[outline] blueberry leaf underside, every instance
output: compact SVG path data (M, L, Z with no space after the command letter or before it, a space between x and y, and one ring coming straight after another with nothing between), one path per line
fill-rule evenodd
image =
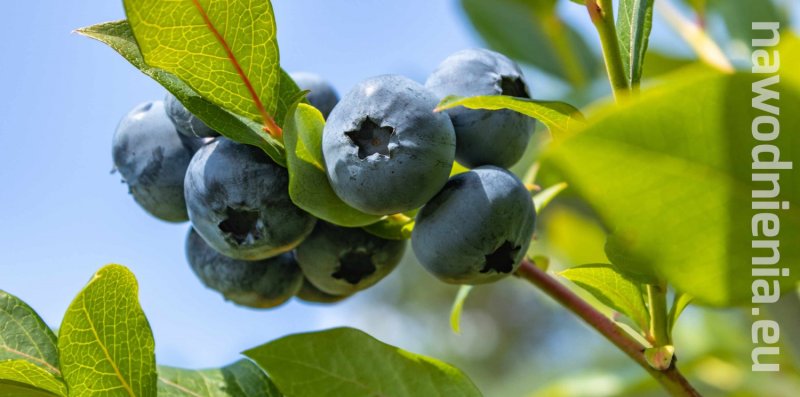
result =
M501 273L510 273L513 269L516 258L521 248L521 246L515 244L510 241L505 241L500 247L485 256L485 266L479 271L482 273L488 273L492 272Z
M387 126L381 126L370 118L367 118L359 124L359 128L355 130L344 133L358 149L358 158L363 159L377 153L383 156L389 156L389 143L392 136L395 132L394 128Z
M622 60L626 75L631 84L638 85L642 75L642 68L652 25L653 8L654 0L624 0L619 2L619 16L617 20L617 26L618 40L622 54Z
M376 269L370 254L365 252L349 252L342 256L339 262L340 266L332 275L336 279L344 280L351 284L356 285L362 280L374 273L375 273Z

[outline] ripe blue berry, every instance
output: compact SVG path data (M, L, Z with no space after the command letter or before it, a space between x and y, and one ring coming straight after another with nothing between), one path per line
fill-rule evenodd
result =
M218 132L210 128L202 121L191 113L174 95L168 92L164 100L167 113L179 132L188 137L198 137L202 138L215 137L220 135Z
M300 89L310 91L307 97L310 104L316 108L327 118L332 110L338 102L339 98L338 94L331 84L320 76L312 73L302 72L290 73L290 75Z
M298 292L303 282L303 276L292 254L288 253L257 261L246 261L234 259L220 254L210 247L194 229L190 229L186 242L186 251L187 259L192 269L204 285L219 292L228 300L240 305L257 308L269 308L277 306L285 302Z
M445 111L452 119L457 138L456 161L471 168L483 165L494 165L507 168L518 162L524 153L535 126L535 120L524 115L510 110L475 110L459 107ZM450 95L467 97L487 95L505 95L526 98L530 98L529 90L519 66L504 55L486 49L471 49L458 52L445 59L427 80L426 87L436 94L440 99Z
M392 75L385 75L369 79L359 84L341 100L331 113L324 130L322 148L329 179L336 194L349 205L366 213L384 215L398 213L418 208L437 193L449 176L455 154L455 136L451 122L446 115L433 112L438 100L424 87L404 77Z
M307 279L319 290L331 295L349 295L373 285L389 274L399 263L405 250L405 241L383 239L368 233L361 228L343 228L319 221L312 234L295 250L295 256Z
M113 137L112 154L115 167L127 184L135 201L150 214L159 219L171 222L181 222L189 220L183 193L184 187L184 177L189 163L195 151L202 145L202 141L196 138L188 138L178 133L166 114L163 101L155 101L139 105L129 112L120 122Z
M259 260L289 251L301 242L313 229L315 218L294 205L288 194L288 174L286 169L273 162L265 153L256 147L237 143L221 137L199 150L193 158L186 173L185 196L190 218L194 227L209 245L222 254L238 259L249 260Z
M492 166L483 166L455 176L449 180L443 189L418 212L412 236L412 246L418 260L426 269L445 282L457 284L479 284L495 281L507 276L516 270L525 256L533 234L536 216L530 194L518 178L506 170Z

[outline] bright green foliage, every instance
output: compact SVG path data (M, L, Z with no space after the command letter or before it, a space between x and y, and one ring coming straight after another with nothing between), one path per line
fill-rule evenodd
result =
M750 132L754 117L765 113L750 108L754 76L749 74L722 75L706 70L695 69L671 77L662 85L643 92L638 98L598 111L585 128L548 148L543 168L558 171L578 193L589 201L614 232L617 248L625 251L625 257L638 258L628 263L612 262L620 269L641 274L655 273L670 282L677 290L694 296L698 303L721 306L749 302L751 293L751 256L770 256L766 250L751 250L751 190L771 188L763 182L755 186L751 181L751 151L756 142ZM780 178L780 200L790 201L791 210L781 211L780 250L782 264L800 261L800 245L789 242L800 240L800 182L788 172ZM775 143L780 149L783 160L800 156L800 134L782 133ZM782 84L779 104L785 110L800 107L800 90L794 85ZM800 112L784 111L781 115L782 131L794 131L800 124ZM797 271L789 277L781 277L785 291L797 280ZM785 69L787 83L795 72ZM780 55L792 56L788 49Z
M38 366L27 360L10 360L8 361L0 361L0 395L5 396L56 396L67 397L67 392L66 385L52 373Z
M569 186L565 183L558 183L543 190L534 195L533 200L534 204L537 214L540 214L543 209L562 192Z
M369 225L380 220L381 216L365 214L347 205L335 194L328 180L323 159L321 146L323 129L325 124L322 114L316 109L309 105L299 104L293 113L293 117L289 117L285 126L284 137L287 153L287 166L289 173L289 193L293 202L299 207L320 219L345 227L355 227Z
M642 77L643 79L654 78L673 72L681 68L689 66L696 63L696 60L676 57L655 51L652 49L648 49L644 63Z
M467 298L473 287L472 285L461 285L452 306L450 317L450 322L451 328L455 334L460 334L460 321L463 310L463 308Z
M675 295L673 303L669 313L668 324L668 330L670 335L676 324L678 319L682 313L685 309L692 302L692 297L686 294L679 293Z
M628 247L634 244L634 241L628 239L630 236L612 233L608 235L604 247L605 253L610 262L614 264L617 269L624 270L625 275L645 284L658 284L660 280L655 268L652 265L646 256L632 252Z
M271 2L246 0L188 0L170 1L124 0L125 10L136 40L147 64L170 72L185 82L203 97L228 110L269 127L269 117L273 117L277 110L280 96L280 66L275 22Z
M543 123L550 129L552 134L557 137L583 121L583 117L578 109L566 103L553 101L545 101L497 95L499 96L479 96L466 98L454 96L449 96L443 99L437 107L435 111L442 111L460 106L472 109L485 109L490 110L509 109L537 119Z
M405 351L383 343L360 331L349 328L338 328L326 331L288 336L247 351L243 353L252 359L268 372L281 391L291 397L334 397L345 396L352 397L381 396L388 397L451 396L468 397L481 395L477 388L460 370L437 360Z
M556 0L521 1L517 0L461 0L462 5L472 23L491 48L510 57L536 67L579 88L587 86L602 70L593 54L581 36L558 16L555 8Z
M387 216L378 222L364 227L364 230L372 234L385 239L394 240L403 240L410 239L415 223L414 215L400 214L395 214L393 215Z
M148 322L138 302L138 286L132 273L121 265L110 265L100 269L72 302L65 315L59 331L58 344L63 375L70 390L70 396L90 396L97 395L143 397L156 395L156 371L153 336Z
M647 330L649 325L649 314L643 298L643 286L637 282L619 273L613 266L605 264L590 264L570 268L558 273L590 293L601 302L607 306L630 318L642 330Z
M173 94L194 114L212 128L227 137L235 141L260 147L277 163L285 165L285 156L282 142L263 131L262 126L255 122L223 108L207 100L174 75L163 70L149 66L144 60L127 21L116 21L91 26L77 30L78 33L105 43L120 54L135 67L155 80ZM281 77L278 110L275 115L279 123L283 123L289 108L299 92L295 82L282 70Z
M20 299L0 289L0 362L7 360L24 360L36 365L52 374L60 377L58 353L56 342L56 336L33 309Z
M252 362L248 360L241 360L222 368L202 370L189 370L162 366L158 367L158 397L164 397L279 397L283 396L262 370Z
M66 387L61 379L55 335L32 308L16 297L4 291L0 291L0 395L21 396L53 395L66 396Z
M640 81L642 74L642 67L647 49L650 31L652 26L653 0L620 0L617 22L617 32L623 64L629 83L635 86Z

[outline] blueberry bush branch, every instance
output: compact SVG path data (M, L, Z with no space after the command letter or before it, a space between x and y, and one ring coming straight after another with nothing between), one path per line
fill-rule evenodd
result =
M664 387L672 396L691 396L700 397L699 393L678 370L674 361L669 367L662 371L653 368L648 362L644 354L646 347L635 339L606 316L554 278L538 267L531 261L525 260L516 272L517 276L530 282L561 305L572 312L601 334L646 371Z

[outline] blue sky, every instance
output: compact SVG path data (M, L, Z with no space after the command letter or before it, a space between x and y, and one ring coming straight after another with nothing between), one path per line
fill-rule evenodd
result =
M163 97L164 90L103 45L70 33L74 28L124 17L121 1L8 1L0 15L0 90L0 259L0 287L27 301L55 328L73 297L100 266L113 261L130 267L139 278L142 304L155 332L159 362L166 364L197 367L222 365L237 358L237 352L285 334L353 323L350 315L366 298L358 297L332 309L292 303L277 310L262 312L236 308L205 288L194 277L184 259L183 246L187 225L172 225L153 219L134 204L118 175L111 175L110 139L120 118L138 103ZM481 45L454 0L412 0L400 1L358 0L275 0L283 67L289 71L304 70L326 75L342 93L365 77L387 73L400 73L422 81L446 55L463 48ZM399 342L399 336L362 320L357 324L385 340ZM534 91L552 97L553 84L533 82ZM573 18L584 17L580 9L565 2Z

